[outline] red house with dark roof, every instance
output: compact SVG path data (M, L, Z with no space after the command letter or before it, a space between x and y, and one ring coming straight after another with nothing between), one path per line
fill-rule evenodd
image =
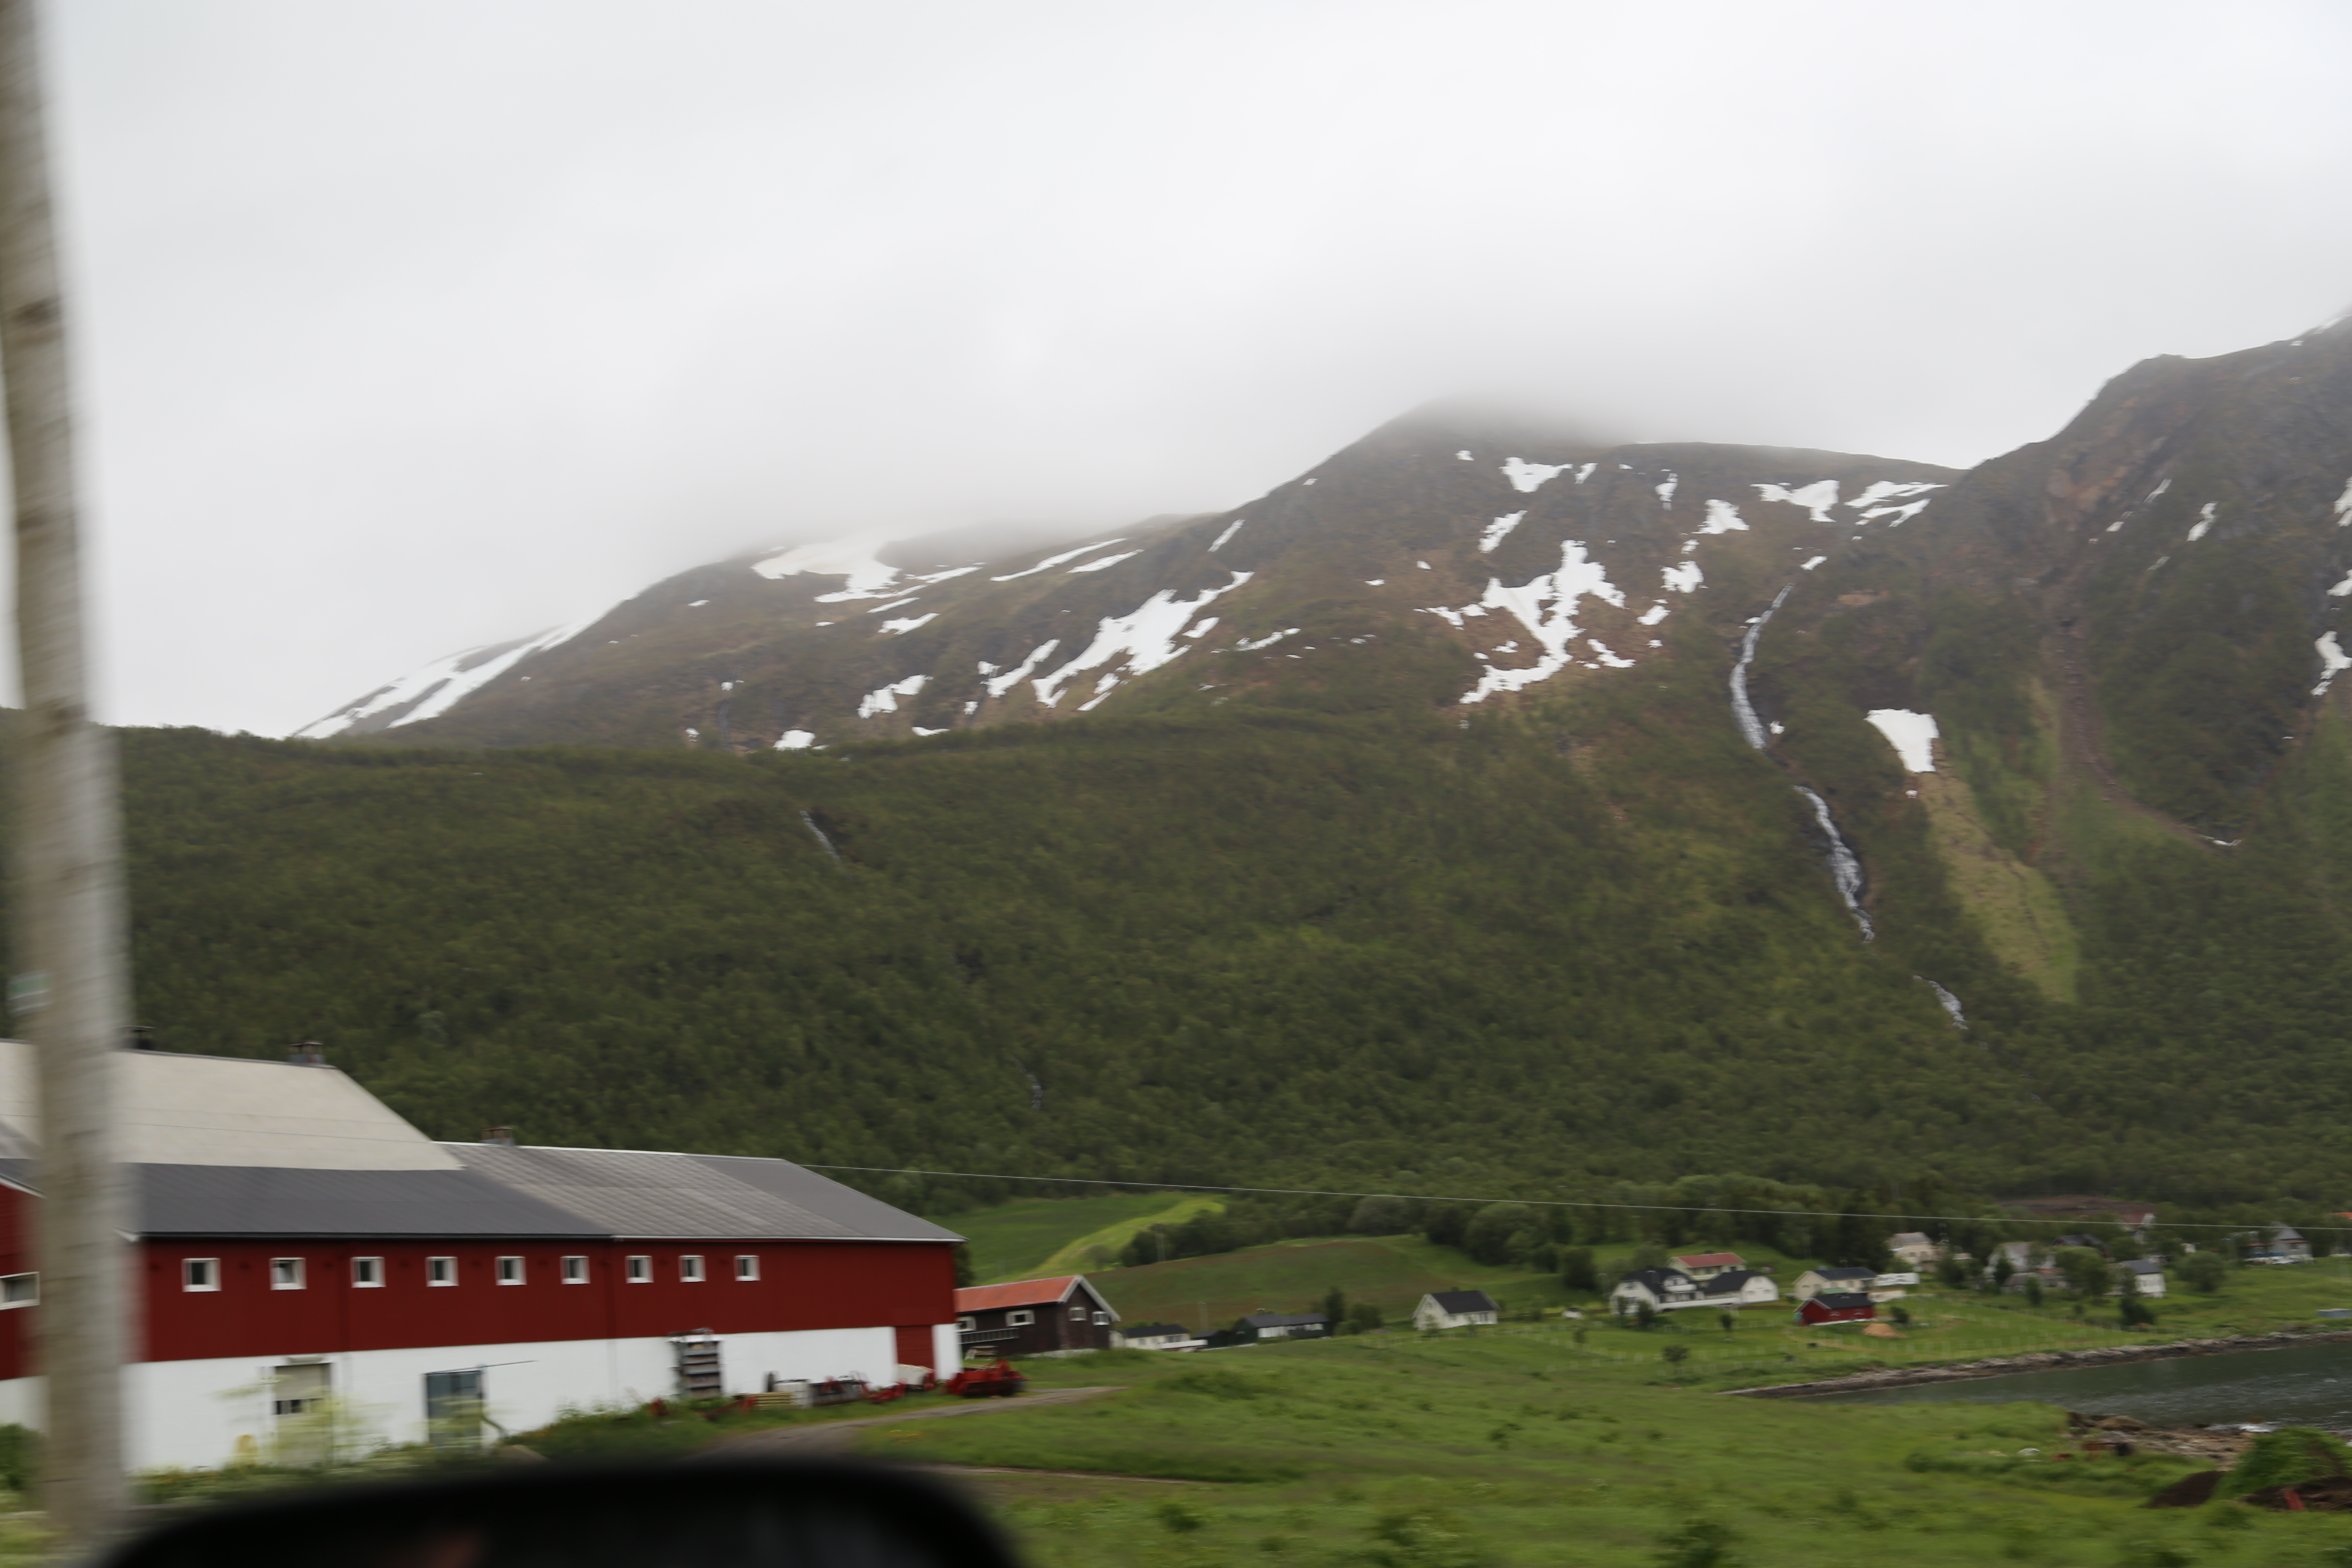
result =
M1823 1292L1802 1300L1795 1314L1797 1322L1808 1326L1842 1321L1872 1320L1875 1317L1875 1309L1867 1294L1860 1292Z

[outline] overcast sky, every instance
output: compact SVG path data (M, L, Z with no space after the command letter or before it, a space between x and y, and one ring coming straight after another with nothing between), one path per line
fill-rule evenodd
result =
M853 5L772 0L50 0L110 720L283 732L439 654L571 618L736 549L871 530L904 533L996 520L1093 527L1242 502L1400 411L1439 395L1525 396L1637 438L1787 443L1968 464L2052 432L2109 375L2152 353L2212 354L2294 334L2352 302L2352 6L2324 3L1575 4L1570 0L861 0Z

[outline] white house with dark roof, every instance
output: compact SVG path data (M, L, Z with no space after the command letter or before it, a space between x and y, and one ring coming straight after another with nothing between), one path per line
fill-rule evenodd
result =
M1914 1271L1924 1270L1941 1259L1947 1250L1925 1233L1912 1231L1890 1235L1886 1244L1887 1251L1906 1268Z
M1612 1311L1621 1316L1636 1315L1643 1307L1655 1313L1709 1304L1701 1283L1676 1268L1650 1268L1632 1271L1622 1277L1609 1294Z
M1826 1293L1867 1292L1872 1289L1877 1278L1876 1270L1862 1268L1836 1267L1806 1269L1792 1281L1790 1294L1801 1301Z
M1499 1305L1483 1289L1426 1292L1416 1306L1412 1317L1414 1329L1424 1331L1492 1325L1499 1321Z

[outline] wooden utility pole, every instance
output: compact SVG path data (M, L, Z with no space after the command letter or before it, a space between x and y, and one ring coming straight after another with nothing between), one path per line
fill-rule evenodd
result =
M117 781L112 741L90 721L64 312L54 230L36 0L0 0L0 378L4 378L16 542L16 621L26 713L17 749L12 1000L18 1026L37 1044L39 1070L39 1363L47 1395L44 1503L68 1552L87 1552L115 1526L124 1500L122 1369L131 1347L128 1245L133 1221L115 1152L111 1106L115 1058L129 1020Z

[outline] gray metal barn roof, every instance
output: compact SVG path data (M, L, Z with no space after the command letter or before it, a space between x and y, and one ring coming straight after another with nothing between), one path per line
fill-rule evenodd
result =
M786 1161L757 1158L485 1144L444 1144L468 1170L578 1215L611 1237L654 1238L759 1238L956 1241L959 1236Z

